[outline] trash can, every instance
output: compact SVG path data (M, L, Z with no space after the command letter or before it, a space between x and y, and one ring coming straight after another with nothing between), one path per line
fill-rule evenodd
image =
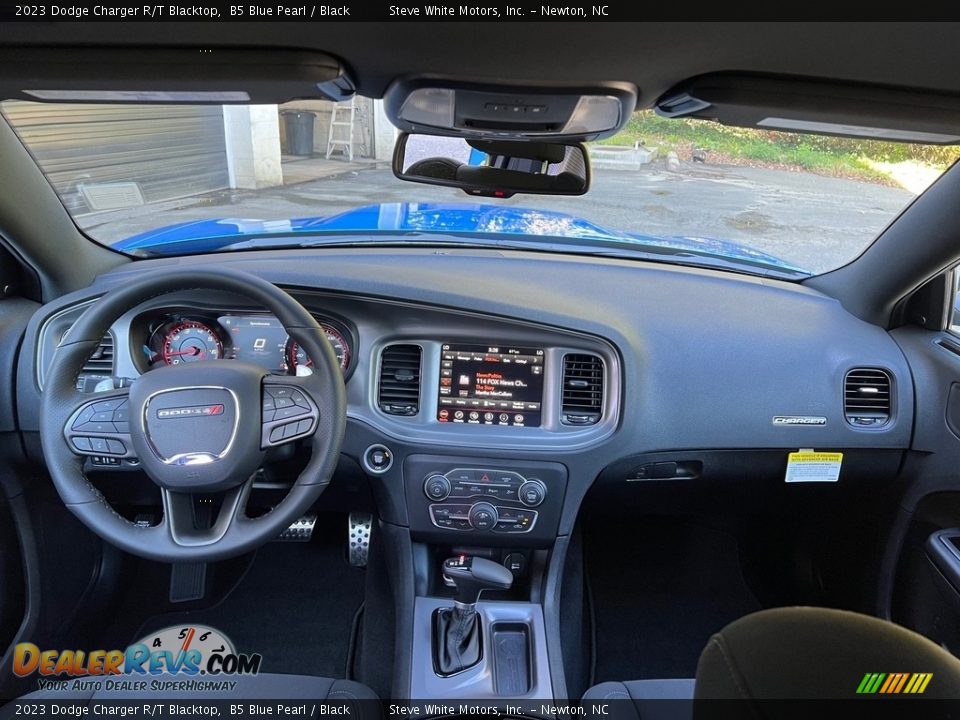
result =
M284 117L288 153L297 156L308 156L313 154L314 121L315 117L312 112L289 111L283 113Z

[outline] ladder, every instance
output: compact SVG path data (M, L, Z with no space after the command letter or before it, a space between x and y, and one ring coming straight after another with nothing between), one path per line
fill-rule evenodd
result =
M353 96L349 101L341 103L335 103L332 108L325 159L331 159L332 155L338 153L349 162L353 162L354 156L354 126L357 110Z

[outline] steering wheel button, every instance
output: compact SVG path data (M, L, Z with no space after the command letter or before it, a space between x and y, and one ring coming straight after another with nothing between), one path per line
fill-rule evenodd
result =
M96 412L92 406L88 406L82 410L76 418L72 426L72 429L77 429L91 419Z
M95 412L100 412L113 411L122 405L126 401L120 397L107 400L99 401L92 406Z
M287 423L287 424L283 426L283 438L286 439L293 437L297 434L298 422Z
M108 446L106 438L100 438L95 437L91 438L90 437L91 449L93 452L104 453L108 452Z
M298 423L297 430L297 434L303 434L307 433L311 430L313 422L312 419L307 418L307 419L302 420Z
M115 432L128 434L130 431L129 422L114 422L113 424L116 430Z
M275 405L276 409L280 409L284 408L293 407L295 404L291 398L287 397L278 397L275 401Z
M289 387L279 386L271 387L269 391L275 399L290 399L293 392L293 389ZM279 403L277 407L280 407Z
M87 452L91 451L91 443L90 438L84 437L73 437L72 440L73 446L79 451L83 452Z
M279 408L276 410L275 419L280 420L300 416L308 411L304 409L296 406L291 406L289 407Z
M118 431L112 422L90 422L85 424L82 428L84 432L107 433L114 433Z
M129 422L129 408L125 406L120 408L113 411L112 416L112 420L115 422Z
M306 409L310 409L310 405L307 399L302 393L298 391L294 391L291 397L293 401L297 406L302 407Z
M126 452L126 448L123 443L118 440L107 439L107 445L109 453L118 455L122 455Z
M269 409L264 408L262 415L262 422L265 423L273 421L275 418L275 410Z
M92 417L91 416L90 422L110 422L113 417L113 410L106 410L104 411L96 411Z
M276 406L275 405L275 401L273 397L265 392L262 399L262 406L264 410L274 410Z
M284 428L282 425L277 427L273 428L270 434L269 439L270 442L280 442L283 438Z

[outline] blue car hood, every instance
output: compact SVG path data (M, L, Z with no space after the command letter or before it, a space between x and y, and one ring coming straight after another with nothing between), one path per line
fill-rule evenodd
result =
M736 260L759 262L790 271L804 271L775 257L732 241L707 238L678 236L660 237L612 230L578 217L559 212L518 207L468 203L384 203L365 206L327 217L308 217L286 220L270 220L231 218L192 221L165 226L129 237L112 245L115 249L126 252L149 252L154 255L208 252L240 246L249 247L244 241L273 236L281 238L304 234L371 234L408 233L504 235L614 242L709 254Z

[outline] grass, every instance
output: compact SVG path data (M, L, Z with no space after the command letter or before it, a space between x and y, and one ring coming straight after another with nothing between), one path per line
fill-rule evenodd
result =
M935 177L956 160L960 152L958 147L928 146L730 127L702 120L660 118L652 111L642 111L634 114L624 129L614 137L603 140L601 144L632 145L638 142L648 147L657 147L662 155L672 150L683 160L690 160L695 149L705 151L710 162L755 165L806 171L825 175L849 177L887 184L901 185L900 177Z

